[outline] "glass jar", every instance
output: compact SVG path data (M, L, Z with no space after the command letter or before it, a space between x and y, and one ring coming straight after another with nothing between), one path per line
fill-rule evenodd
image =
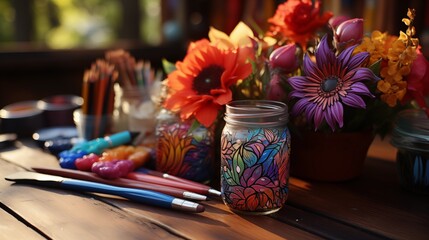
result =
M286 104L277 101L261 100L239 100L227 104L224 118L226 123L222 131L221 140L221 189L223 202L234 212L261 215L269 214L277 211L283 207L288 197L288 191L290 143L290 134L287 127L288 115L288 109Z
M139 136L133 141L133 145L142 145L152 147L155 145L155 135L156 117L158 108L152 98L150 91L145 86L138 86L122 87L118 84L115 84L114 88L115 92L115 102L114 107L112 132L118 132L125 131L140 132Z
M166 109L162 109L157 117L156 136L156 157L155 166L156 170L187 179L199 182L206 183L210 182L215 151L214 132L214 127L208 128L201 125L195 127L192 120L187 121L183 121L176 115Z
M417 193L429 194L429 119L423 110L409 109L399 113L395 120L394 127L392 133L391 144L397 148L397 156L396 161L399 174L400 184L405 188Z

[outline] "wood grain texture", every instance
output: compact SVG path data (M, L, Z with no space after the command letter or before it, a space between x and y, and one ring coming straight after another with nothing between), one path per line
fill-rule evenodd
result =
M58 167L59 165L57 158L54 156L42 151L40 148L36 148L36 144L31 141L26 141L25 143L19 142L16 143L15 146L4 150L0 152L0 158L7 162L21 167L27 170L31 170L31 167Z
M394 162L370 158L367 160L363 175L356 179L351 181L340 183L331 183L313 182L292 178L291 183L290 197L288 201L290 205L334 219L388 238L401 239L426 239L429 234L429 196L417 195L413 193L406 191L400 187L397 177L396 166Z
M19 153L11 151L6 154L2 154L0 161L0 200L1 205L8 210L10 214L18 216L38 231L53 239L140 239L143 235L147 239L182 239L182 237L174 234L162 228L155 225L144 217L132 216L118 208L100 200L101 198L94 198L94 195L78 193L74 192L41 187L37 187L21 184L17 184L4 180L4 176L17 171L21 171L24 169L15 164L23 164L28 163L33 166L36 160L38 165L46 165L52 164L52 158L45 153L29 148L22 148L23 152ZM16 231L19 227L14 230L17 220L10 216L9 219L4 218L4 226L9 226L8 231ZM15 239L34 239L32 238L12 238ZM10 159L4 161L5 156ZM124 200L113 199L117 201L126 201Z
M385 237L365 230L352 225L347 224L341 221L334 219L309 211L294 207L290 205L286 205L282 210L276 213L272 214L272 217L293 226L297 227L306 231L322 237L325 239L338 239L359 240L363 239L368 240L385 239Z
M239 215L232 212L219 200L212 200L207 202L201 202L206 206L206 211L200 214L190 214L162 209L156 209L146 206L138 206L133 203L125 203L129 206L121 205L121 209L131 212L136 215L143 215L155 222L157 222L161 225L165 226L172 231L177 233L190 239L271 239L321 239L320 237L295 227L283 223L267 216L257 216Z
M137 239L146 235L150 239L177 239L182 237L176 236L144 219L131 216L116 207L107 204L73 192L44 188L36 188L31 186L15 184L0 194L2 204L6 205L18 215L23 218L50 238L55 239L97 239Z
M83 194L69 191L11 183L6 181L2 178L0 182L0 201L9 208L51 238L56 239L76 239L83 235L87 239L155 239L183 238L188 239L320 239L320 237L295 227L283 223L267 216L242 216L232 213L219 199L202 202L206 207L206 211L201 214L194 214L142 205L119 198L106 195L99 195ZM4 176L10 173L20 170L37 166L59 167L56 159L38 149L34 149L25 145L13 150L1 152L0 159L0 175Z
M22 222L6 211L2 209L0 209L0 239L32 239L36 240L41 239L45 239L45 237L44 237L26 225Z
M426 239L429 234L429 196L417 195L403 190L399 184L394 159L395 149L386 142L378 139L370 149L362 176L351 181L336 183L313 182L295 178L290 178L290 192L287 206L277 213L267 216L246 216L233 213L218 198L203 203L206 207L206 212L199 214L192 214L147 206L118 198L101 195L94 195L15 184L0 179L0 202L33 225L52 239L70 239L77 236L86 236L90 239L106 238L111 239L163 239L174 238L197 239L370 239L390 238L395 239ZM39 150L25 145L15 149L0 152L0 176L36 166L49 167L58 167L57 159ZM13 227L17 224L15 218L7 218L9 226Z

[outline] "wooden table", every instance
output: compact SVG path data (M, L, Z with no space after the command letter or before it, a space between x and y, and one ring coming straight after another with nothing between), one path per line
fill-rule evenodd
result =
M385 140L376 139L370 148L363 175L355 180L342 183L323 183L304 181L293 177L290 182L290 194L286 206L280 211L269 216L248 216L233 214L218 198L203 203L207 209L204 213L192 214L152 207L105 195L87 194L63 190L12 183L4 180L4 176L17 171L29 170L33 167L59 167L56 158L35 147L30 141L17 142L16 147L0 151L0 239L187 239L349 239L429 239L429 196L418 195L402 190L398 183L395 161L395 149Z

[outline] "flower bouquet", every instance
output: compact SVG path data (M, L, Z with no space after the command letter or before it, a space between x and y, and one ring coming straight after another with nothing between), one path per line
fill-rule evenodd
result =
M286 101L291 108L291 127L294 134L292 150L292 173L298 176L319 180L337 181L350 179L360 175L366 153L375 134L379 134L383 137L390 131L395 115L404 108L419 107L428 113L424 97L428 94L429 80L428 63L420 51L413 24L415 10L408 10L407 17L402 20L407 27L406 32L400 32L399 36L395 36L375 30L367 37L363 36L363 19L346 19L342 17L332 17L328 20L322 17L330 14L319 15L319 6L317 1L310 9L311 1L289 1L279 7L275 15L270 21L273 25L269 33L287 44L278 48L271 53L271 98ZM294 18L289 15L298 10L309 9L316 14L307 25L316 26L324 21L332 31L320 36L313 30L297 38L293 22L286 21ZM290 62L285 68L280 65L286 62ZM305 56L297 60L296 55ZM283 23L278 19L287 19Z
M288 125L292 133L291 161L302 162L298 153L300 148L313 153L311 157L318 161L319 165L305 166L311 170L309 175L322 172L329 177L338 172L345 174L327 180L344 180L359 176L360 170L353 170L347 174L345 169L354 166L362 168L362 161L357 164L347 161L346 156L339 154L340 162L329 165L322 156L326 154L330 158L342 150L365 159L367 150L375 134L386 135L389 131L395 114L405 108L419 107L428 113L425 97L429 92L429 78L428 63L422 54L413 24L415 11L410 9L403 21L408 29L396 36L374 30L369 37L363 34L363 19L349 19L343 16L334 16L329 12L321 13L321 1L300 0L289 0L279 5L274 15L267 20L271 27L265 31L257 33L241 21L229 35L212 27L207 38L191 43L184 59L174 64L164 61L164 67L168 76L164 82L165 94L162 106L181 121L189 121L188 133L199 127L222 129L225 106L234 101L248 99L266 99L286 103L289 108L290 119ZM253 196L239 195L246 201L252 202L252 210L274 201L268 195L260 194L255 191L245 191ZM268 145L262 145L261 149L244 148L241 156L244 162L250 156L264 155ZM173 154L184 155L182 146L161 156L164 160ZM352 141L351 137L355 132L363 136L363 140ZM310 145L322 145L324 150L309 150ZM309 132L313 143L305 142L304 137ZM245 188L266 189L260 186L255 187L247 182ZM214 149L220 135L214 131ZM335 140L331 136L343 135ZM265 171L258 176L264 178ZM318 166L328 166L327 170ZM359 148L363 153L356 154ZM291 165L292 174L295 166Z

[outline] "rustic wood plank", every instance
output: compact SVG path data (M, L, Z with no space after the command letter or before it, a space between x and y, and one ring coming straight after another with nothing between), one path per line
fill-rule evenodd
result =
M341 183L328 183L307 181L295 178L291 179L290 195L288 201L289 205L331 218L358 228L363 229L388 238L401 239L426 239L429 234L429 196L419 195L406 191L400 187L398 180L394 159L395 149L389 145L387 141L378 140L372 148L371 156L379 156L388 153L388 159L367 158L363 175L354 180ZM379 151L386 152L381 155Z
M315 235L300 229L276 220L268 216L260 216L240 215L232 212L218 199L205 202L201 202L206 206L206 211L200 214L186 214L175 211L175 212L164 209L157 209L155 212L153 208L146 206L138 206L132 203L122 203L120 208L138 215L143 215L155 222L157 222L161 225L165 226L172 231L177 233L190 239L203 239L207 240L214 239L268 239L272 240L281 239L323 239Z
M164 240L167 236L182 237L192 239L237 239L241 238L254 239L320 239L320 237L283 223L267 216L241 216L233 213L218 199L203 203L206 207L206 211L201 214L192 214L166 209L156 208L116 198L105 197L101 199L109 205L88 198L86 194L82 194L55 189L15 184L11 186L6 186L3 179L0 182L2 187L0 198L2 202L39 228L49 236L55 239L64 239L64 232L70 233L70 238L91 233L91 235L102 236L109 239L125 239L137 236L144 236L150 239L152 235ZM0 173L12 172L21 166L29 170L32 166L58 167L56 159L39 150L22 145L18 150L2 152L0 156L4 161L3 165L12 165L9 170L0 170ZM43 222L37 223L40 211L44 213ZM55 228L54 224L61 222L62 229ZM146 227L152 227L148 233ZM108 231L102 232L103 229L109 229Z
M380 136L376 136L368 151L367 156L370 158L374 158L382 160L394 162L396 158L396 148L391 145L390 142L391 137L389 136L382 138Z
M294 207L290 205L286 205L282 210L278 212L271 215L273 218L278 219L293 226L297 227L306 231L322 237L325 239L335 239L362 240L360 239L370 240L385 239L385 237L345 223L344 222L329 218L315 213L311 211L308 211Z
M7 189L0 194L1 202L50 238L55 239L81 239L83 235L87 239L136 239L143 237L150 239L181 239L181 236L176 236L144 219L138 217L134 217L115 207L82 195L73 192L44 188L37 188L30 186L18 184L14 184L14 186Z
M33 164L36 160L39 165L53 160L48 155L46 158L45 153L28 148L24 148L22 153L10 152L1 155L0 164L0 203L11 212L25 221L35 229L45 234L48 238L57 239L82 239L82 235L87 239L138 239L142 237L149 239L183 239L182 237L174 234L154 224L150 221L143 217L130 215L114 206L93 198L91 195L42 187L37 187L20 184L14 184L3 179L5 175L24 169L10 161L16 160L19 163L28 163ZM1 219L5 222L4 226L11 225L15 226L15 219ZM32 162L24 156L35 157ZM3 159L4 156L9 157L9 161ZM31 238L12 238L15 239L33 239ZM9 230L14 232L20 228Z
M27 226L24 223L17 219L12 215L2 209L0 209L0 239L36 239L34 240L41 239L45 239L45 238L34 230Z
M0 157L5 161L12 163L25 169L29 170L33 167L58 167L59 165L58 161L56 157L43 151L39 148L37 148L35 144L31 141L27 141L23 142L16 142L15 147L11 147L0 152Z
M313 239L320 237L341 239L348 234L353 234L357 236L366 236L365 239L382 237L400 239L425 239L429 233L427 222L429 221L429 196L414 195L401 189L398 182L394 160L395 156L395 149L384 140L377 139L370 149L363 174L360 178L351 181L340 183L331 183L313 182L292 178L289 198L286 208L277 214L272 214L273 218L257 216L242 216L232 213L218 200L205 203L207 211L201 214L189 214L151 207L116 199L106 199L109 203L120 208L138 219L142 218L172 233L189 238L195 238L214 239L222 237L258 239L257 238L271 239L286 238ZM0 153L0 157L28 169L33 166L58 166L56 159L48 157L44 152L24 147L19 150ZM295 217L299 222L293 223Z

